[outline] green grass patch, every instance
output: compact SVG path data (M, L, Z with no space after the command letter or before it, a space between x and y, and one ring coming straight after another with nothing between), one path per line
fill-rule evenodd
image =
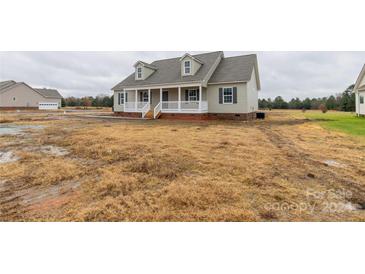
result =
M316 112L309 112L305 114L305 117L311 120L319 122L323 127L328 129L340 131L346 133L353 135L365 137L365 117L357 117L354 113L338 112L330 112L326 113Z

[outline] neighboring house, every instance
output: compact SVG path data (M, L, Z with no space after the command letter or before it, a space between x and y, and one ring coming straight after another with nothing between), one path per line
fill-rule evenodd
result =
M56 109L61 107L61 101L62 97L58 91L53 89L37 89L31 87L25 83L21 82L16 82L11 80L9 81L0 82L0 108L10 108L8 109L27 108L52 109Z
M365 64L356 82L354 89L356 101L356 111L357 115L365 115Z
M140 61L134 65L135 72L114 87L114 112L119 115L130 117L169 118L197 118L201 119L210 118L237 119L246 120L255 118L258 107L258 93L260 86L257 58L255 54L224 58L223 51L194 55L186 54L181 57L156 61L150 64Z

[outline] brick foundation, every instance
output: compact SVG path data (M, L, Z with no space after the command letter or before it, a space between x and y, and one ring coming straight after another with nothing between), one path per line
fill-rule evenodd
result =
M242 113L238 114L232 113L201 113L197 114L185 113L161 113L159 119L182 120L238 120L245 121L252 120L256 119L256 111L251 113ZM141 118L141 113L135 112L114 112L114 115L123 117L134 118Z
M160 119L164 119L185 120L238 120L245 121L252 120L256 119L256 112L252 112L254 113L243 113L239 114L229 113L212 113L196 114L174 113L162 113L160 117Z
M37 107L0 107L0 110L5 111L23 110L39 110L39 108Z
M256 119L256 112L251 112L253 113L209 113L208 115L210 120L236 120L247 121Z
M117 116L131 118L141 118L142 114L139 112L114 112L114 115Z
M196 114L178 113L161 113L160 118L161 119L180 120L208 120L209 118L208 114L207 113L203 114Z

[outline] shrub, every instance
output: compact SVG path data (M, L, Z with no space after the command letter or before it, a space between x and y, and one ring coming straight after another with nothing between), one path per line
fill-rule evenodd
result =
M328 110L326 106L327 105L321 104L320 103L319 109L323 112L321 113L326 113Z

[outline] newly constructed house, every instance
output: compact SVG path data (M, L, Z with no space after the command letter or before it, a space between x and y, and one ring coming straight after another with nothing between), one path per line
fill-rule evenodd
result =
M357 115L365 115L365 64L356 82L354 89L356 101L356 111Z
M54 89L37 89L31 87L25 83L21 82L16 82L11 80L7 81L0 82L0 108L6 108L10 109L25 108L52 109L57 109L61 107L61 101L62 97L58 91Z
M150 64L141 61L135 62L133 73L113 88L114 94L114 113L127 117L172 118L195 118L204 119L209 118L246 120L255 118L258 107L258 92L260 88L260 82L257 58L255 54L225 58L222 51L193 55L188 54L175 58L156 61Z

